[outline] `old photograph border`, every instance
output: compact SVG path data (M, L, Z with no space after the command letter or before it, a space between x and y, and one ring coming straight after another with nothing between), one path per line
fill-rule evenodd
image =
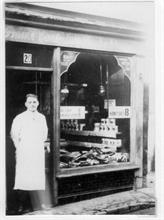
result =
M164 203L163 199L164 197L164 174L163 170L164 164L164 138L164 129L163 125L164 119L164 80L164 23L164 5L163 0L153 1L148 1L140 0L141 3L150 2L154 4L155 14L155 42L151 42L155 45L155 83L154 88L155 98L154 102L155 106L155 156L156 160L155 167L155 188L157 200L156 203L156 216L136 216L121 215L99 216L63 216L51 216L45 215L41 216L37 215L36 219L65 219L69 218L71 219L75 218L81 219L88 218L93 219L97 219L101 218L106 219L110 217L113 219L135 219L149 217L149 219L157 219L161 220L164 219L164 209L163 211ZM0 54L0 93L0 218L5 219L10 219L8 218L17 219L18 216L6 216L5 212L6 206L6 184L5 145L5 117L6 113L5 104L6 97L5 96L5 87L6 83L5 78L5 23L4 4L11 1L6 1L2 1L0 5L0 24L1 28L0 39L0 47L1 45ZM99 1L79 1L74 1L70 1L77 5L80 2L85 2L87 5L87 2L101 2ZM29 218L34 220L35 216L19 216L19 218L24 219ZM129 1L119 0L115 2L138 2L136 1ZM52 0L48 2L71 2L69 1L52 1ZM40 2L44 3L46 1L30 1L31 2ZM28 1L13 1L11 2L30 2ZM114 2L109 0L104 2Z

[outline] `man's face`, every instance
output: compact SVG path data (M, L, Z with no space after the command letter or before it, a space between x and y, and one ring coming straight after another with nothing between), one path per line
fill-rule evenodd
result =
M36 111L39 104L38 100L36 99L38 98L32 97L28 97L26 101L25 105L29 111L34 112Z

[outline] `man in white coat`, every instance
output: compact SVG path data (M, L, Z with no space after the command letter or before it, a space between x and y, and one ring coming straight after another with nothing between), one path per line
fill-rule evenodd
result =
M11 131L11 137L14 143L16 150L16 167L15 182L14 189L17 190L29 191L33 192L36 191L45 190L45 154L44 147L45 147L44 143L47 139L48 131L46 120L44 115L38 112L37 110L39 103L37 96L33 94L28 94L26 97L25 107L26 105L27 110L20 114L15 117L12 124ZM49 147L47 150L49 151Z

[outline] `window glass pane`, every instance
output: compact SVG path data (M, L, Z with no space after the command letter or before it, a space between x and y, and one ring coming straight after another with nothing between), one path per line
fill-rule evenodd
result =
M61 135L60 144L60 168L71 168L85 166L93 166L107 164L113 164L129 162L130 146L130 119L131 115L130 102L130 58L128 57L111 55L71 51L61 51L61 86L60 101L61 99L60 116Z

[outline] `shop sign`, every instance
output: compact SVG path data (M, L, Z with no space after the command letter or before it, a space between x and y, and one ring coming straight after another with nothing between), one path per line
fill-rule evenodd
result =
M131 107L129 106L111 106L108 111L108 117L111 118L130 118L131 116Z
M65 118L65 120L70 119L85 119L85 115L86 111L85 110L85 106L61 106L60 109L60 119L64 120Z

